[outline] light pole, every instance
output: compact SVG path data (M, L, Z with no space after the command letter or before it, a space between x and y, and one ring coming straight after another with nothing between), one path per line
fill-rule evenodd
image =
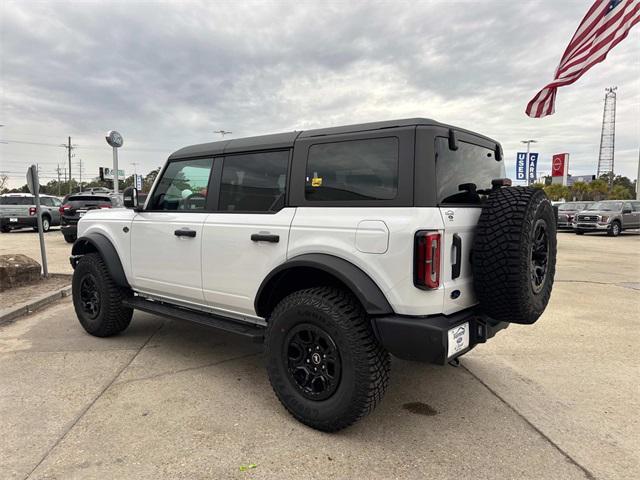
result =
M537 141L533 139L529 139L527 140L523 140L520 142L527 145L526 157L527 165L527 184L530 185L531 183L531 179L529 175L529 164L530 144L533 143L537 143Z

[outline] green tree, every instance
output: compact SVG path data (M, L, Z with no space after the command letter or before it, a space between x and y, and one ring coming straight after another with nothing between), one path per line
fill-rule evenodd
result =
M570 199L570 191L569 187L564 186L560 184L554 184L550 185L546 185L543 189L551 201L558 201L562 199Z
M142 191L146 193L148 193L150 190L160 170L160 167L157 167L157 168L149 172L145 177L143 181L143 186Z
M585 200L589 193L589 185L584 182L575 182L571 188L571 196L580 201Z
M607 182L601 178L589 183L589 196L591 200L599 201L608 198L609 186Z
M634 198L630 189L622 185L614 185L609 195L609 199L616 199L623 200L630 199Z

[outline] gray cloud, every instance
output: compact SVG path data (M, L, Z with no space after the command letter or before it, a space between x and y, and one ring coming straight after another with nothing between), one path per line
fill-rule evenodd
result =
M538 138L543 170L548 170L551 153L571 151L573 173L592 173L596 166L604 86L619 85L618 123L616 160L619 172L635 178L638 154L640 89L639 34L635 32L574 86L559 90L556 115L540 120L526 118L523 112L527 101L549 80L565 45L588 7L583 1L559 2L383 2L297 3L125 2L4 2L2 7L1 36L3 138L57 144L71 134L80 146L76 152L85 161L88 175L94 175L99 165L109 165L110 153L103 139L104 131L117 127L125 136L124 163L139 162L141 171L160 165L168 153L184 145L211 140L218 128L233 131L235 136L422 115L476 130L502 140L508 160L513 160L523 138ZM63 159L63 149L11 144L1 146L0 170L23 171L27 163L38 160L50 170Z

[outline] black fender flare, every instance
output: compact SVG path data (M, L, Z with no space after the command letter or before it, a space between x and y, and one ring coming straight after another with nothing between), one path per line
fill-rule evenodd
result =
M361 303L367 314L376 316L392 314L393 310L382 291L372 279L362 270L352 263L342 258L327 254L302 254L288 260L271 271L262 282L255 297L254 306L256 313L260 316L266 316L265 311L273 291L276 289L279 281L287 271L300 267L315 268L333 276L345 285L356 297Z
M96 232L91 232L78 238L74 243L72 249L72 264L74 267L78 257L88 253L97 252L101 255L106 265L110 275L118 286L129 288L130 286L126 278L122 264L117 251L113 244L106 236Z

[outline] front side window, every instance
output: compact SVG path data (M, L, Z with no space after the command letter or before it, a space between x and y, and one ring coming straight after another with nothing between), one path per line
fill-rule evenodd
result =
M305 199L312 201L336 201L391 200L397 196L398 187L399 144L397 137L345 141L312 145L309 149L306 174Z
M482 202L483 196L473 192L473 187L465 184L473 184L477 190L492 189L491 180L505 177L504 161L496 161L494 150L466 142L458 141L458 150L449 149L448 138L438 137L436 141L436 156L437 198L438 204L478 204Z
M213 158L206 159L194 159L171 162L165 170L154 192L150 208L152 210L202 211L206 209L207 190L213 163Z
M277 211L284 206L287 171L289 158L289 151L277 151L273 152L258 152L224 157L219 206L219 210L223 211L244 212L262 212Z

